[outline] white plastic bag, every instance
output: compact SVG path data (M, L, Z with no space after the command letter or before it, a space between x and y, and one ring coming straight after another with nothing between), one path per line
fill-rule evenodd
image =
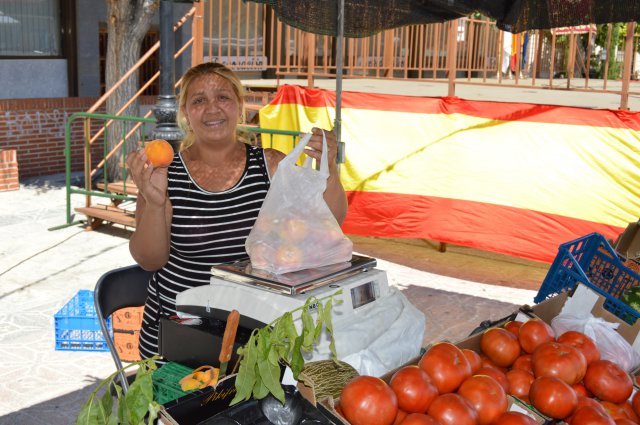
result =
M568 330L575 330L583 333L593 340L600 351L601 359L611 361L617 364L628 372L636 368L640 363L640 354L636 352L633 348L616 330L620 324L608 322L589 313L582 315L575 315L561 314L552 319L551 325L558 337Z
M354 367L360 375L380 376L406 363L419 355L421 349L426 327L426 319L423 313L419 310L396 287L389 287L389 294L371 303L359 308L354 315L343 316L333 313L333 332L338 358ZM321 335L319 342L310 354L305 356L305 361L325 360L332 358L329 346L330 340L325 330Z
M345 237L338 223L323 198L329 172L328 167L326 138L323 138L323 148L319 171L312 168L312 158L308 157L303 166L295 165L312 135L306 134L297 145L279 164L256 222L246 241L245 246L253 267L277 274L330 265L351 260L353 246L351 241Z
M426 319L423 313L419 310L396 288L392 287L390 297L376 301L376 307L372 306L369 314L360 324L352 323L348 326L336 325L340 322L337 318L334 323L336 343L339 358L353 366L362 375L380 376L404 364L417 357L420 353L426 327ZM371 332L371 326L364 325L364 320L379 323L378 332Z

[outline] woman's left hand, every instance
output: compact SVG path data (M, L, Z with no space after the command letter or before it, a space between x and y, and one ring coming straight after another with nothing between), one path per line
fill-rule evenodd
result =
M310 130L312 135L305 149L305 154L315 159L320 163L323 146L323 131L326 137L328 151L327 154L329 170L331 172L337 169L336 162L338 146L337 145L337 140L334 132L315 127Z

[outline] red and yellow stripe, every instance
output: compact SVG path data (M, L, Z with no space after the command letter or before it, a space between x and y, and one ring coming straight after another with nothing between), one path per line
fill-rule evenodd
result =
M346 162L342 169L341 178L349 197L349 212L343 227L346 234L393 237L424 238L483 249L546 262L552 261L560 244L594 231L614 239L629 222L636 221L640 215L640 113L530 104L469 101L456 98L434 98L343 92L342 139L346 145ZM274 101L259 112L262 127L306 131L313 126L331 128L335 114L335 92L283 85Z

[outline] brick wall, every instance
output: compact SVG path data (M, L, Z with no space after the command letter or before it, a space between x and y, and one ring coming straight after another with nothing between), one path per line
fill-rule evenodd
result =
M17 161L20 165L19 178L61 173L65 173L65 123L73 113L87 111L98 98L84 97L82 98L53 98L0 100L0 151L13 150L17 151ZM84 165L83 120L75 120L71 127L71 171L83 171ZM95 143L92 148L92 168L103 156L103 147L101 143ZM154 97L146 97L142 103L152 105L155 101ZM100 126L103 122L92 122L92 125ZM104 113L104 110L96 112Z
M16 150L0 150L0 192L14 190L19 190L18 167Z

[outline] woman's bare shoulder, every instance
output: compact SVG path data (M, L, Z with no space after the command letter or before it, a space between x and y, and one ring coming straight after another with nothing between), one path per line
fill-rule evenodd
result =
M265 155L270 162L272 161L276 161L278 162L283 159L286 155L280 151L276 149L272 148L264 148Z
M279 163L286 155L280 151L272 148L264 148L264 153L267 161L267 165L269 169L269 173L273 176L276 170Z

